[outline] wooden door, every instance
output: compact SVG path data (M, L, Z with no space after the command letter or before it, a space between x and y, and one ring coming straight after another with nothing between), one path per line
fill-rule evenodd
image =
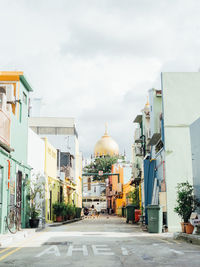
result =
M50 210L49 209L50 214L50 218L48 219L52 220L52 191L50 191L50 195L49 204L49 208Z

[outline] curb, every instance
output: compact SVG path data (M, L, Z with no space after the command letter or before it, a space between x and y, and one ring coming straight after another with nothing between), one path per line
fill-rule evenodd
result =
M173 238L174 239L186 241L186 242L198 245L200 245L200 235L191 234L181 233L177 232L179 233L174 233Z
M49 227L53 227L62 226L62 225L71 223L76 222L82 220L82 218L77 218L75 219L69 220L58 223L56 223L56 222L52 224L48 224L47 226Z

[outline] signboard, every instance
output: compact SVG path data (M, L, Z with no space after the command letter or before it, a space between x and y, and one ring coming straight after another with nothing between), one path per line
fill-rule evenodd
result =
M104 175L103 174L103 171L99 171L98 174L100 176Z
M191 224L194 226L200 225L200 219L191 219Z
M193 212L190 217L190 221L193 226L195 226L200 225L200 215L198 213L194 212Z

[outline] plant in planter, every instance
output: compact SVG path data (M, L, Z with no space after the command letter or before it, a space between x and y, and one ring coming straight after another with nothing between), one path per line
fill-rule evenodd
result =
M200 204L200 203L196 198L194 195L194 190L193 186L188 183L190 182L187 182L183 183L179 183L177 186L177 204L174 210L182 219L184 221L181 223L182 227L182 231L188 233L192 233L194 228L189 222L190 217L192 212L196 210L196 209Z
M63 217L65 212L65 203L61 202L61 203L59 202L57 202L53 204L53 212L56 216L56 221L59 222L63 221Z
M76 212L75 206L71 205L72 204L67 204L66 207L66 218L69 220L75 218Z
M40 181L40 177L38 174L37 176L28 181L27 182L27 187L29 191L29 193L28 197L30 201L30 205L29 216L30 216L29 223L31 228L37 228L39 224L39 215L41 214L41 210L42 202L44 198L44 194L45 190L44 187L44 183Z
M39 210L36 210L35 206L32 206L30 209L30 216L29 223L31 228L38 228L39 222L39 217L38 219L39 215Z
M140 204L139 206L139 189L137 186L135 189L129 192L128 197L131 203L131 204L135 206L135 208L139 208Z

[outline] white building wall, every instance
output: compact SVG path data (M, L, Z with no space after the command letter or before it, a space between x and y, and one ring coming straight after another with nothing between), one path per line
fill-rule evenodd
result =
M177 189L176 187L178 183L187 181L193 185L192 172L191 143L190 142L190 130L189 128L190 124L200 117L199 98L200 100L200 73L162 73L163 108L164 116L165 153L166 169L167 204L168 226L170 232L180 231L180 224L181 218L174 212L174 208L176 205Z
M75 156L75 135L54 135L44 134L40 134L41 137L47 137L49 141L55 148L60 150L62 152L68 152L73 155Z
M85 176L83 178L83 197L90 197L88 196L95 197L100 197L102 192L102 191L106 189L106 184L101 182L91 182L91 190L88 190L88 178L89 177Z
M45 157L45 144L43 140L29 128L28 133L28 165L30 165L33 169L31 172L36 175L39 174L43 176L44 176Z
M194 193L197 198L200 199L200 159L200 118L194 122L190 127L191 141L191 151L192 155L193 173L194 192ZM200 214L200 208L199 206L198 211Z
M31 175L31 181L35 181L36 176L38 178L41 183L47 183L47 177L45 177L44 169L45 167L45 144L44 140L43 140L29 128L28 131L28 165L32 166ZM45 199L43 198L41 199L37 198L36 203L37 204L39 209L41 208L41 211L40 216L45 217ZM45 195L45 191L44 189L44 193Z

